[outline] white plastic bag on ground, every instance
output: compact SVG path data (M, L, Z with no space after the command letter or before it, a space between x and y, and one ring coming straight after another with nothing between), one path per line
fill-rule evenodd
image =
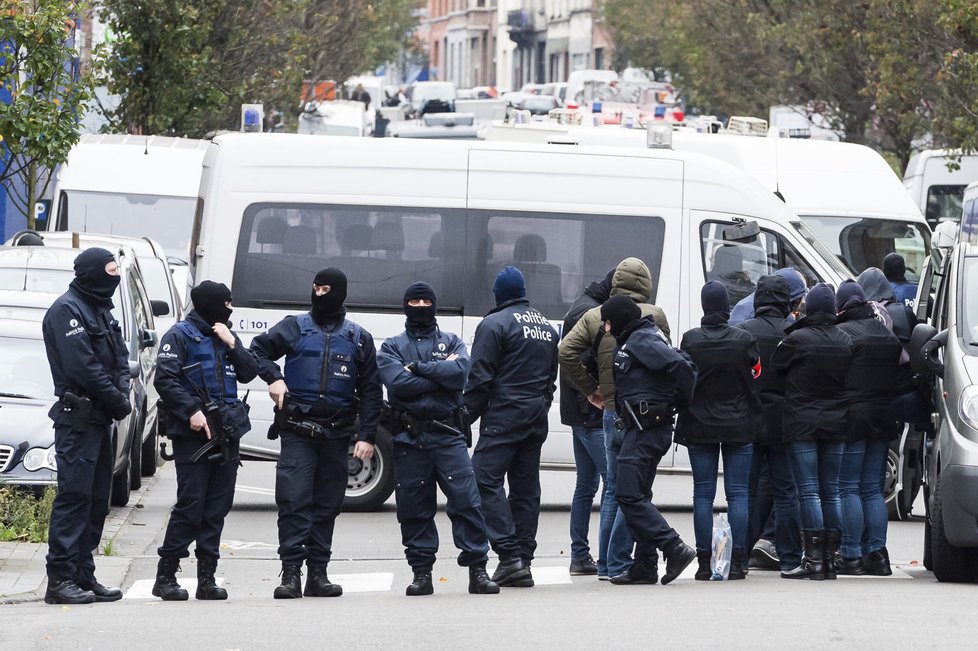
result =
M732 553L732 534L730 526L727 520L726 514L721 513L715 516L713 529L711 565L712 573L711 580L728 580Z

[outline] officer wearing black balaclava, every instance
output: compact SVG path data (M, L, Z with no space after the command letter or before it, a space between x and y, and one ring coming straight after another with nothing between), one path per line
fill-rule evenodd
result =
M192 309L185 319L172 326L161 340L154 383L165 407L165 435L171 438L177 478L177 500L171 513L163 542L158 551L160 558L152 593L165 601L183 601L190 596L176 581L180 560L189 557L189 545L196 541L197 577L196 598L200 600L221 600L227 598L227 592L216 584L215 576L224 521L232 506L238 462L238 441L251 427L246 407L238 397L237 382L250 382L258 375L258 362L253 352L242 345L238 336L229 329L228 321L232 312L232 298L229 287L206 279L191 290ZM207 455L194 462L194 455L215 436L211 424L223 426L230 435L228 455L231 462L225 462L222 454ZM219 416L208 422L205 399L220 406Z
M462 393L470 366L470 360L463 341L454 334L442 331L436 323L436 293L430 285L419 281L408 287L404 295L405 331L385 341L377 355L377 361L382 381L387 388L392 420L386 424L393 434L397 511L406 556L413 573L413 582L405 589L408 597L433 594L432 569L438 549L438 535L434 520L437 509L437 487L446 495L455 545L460 550L458 565L469 568L469 592L473 594L497 594L500 587L491 581L486 571L488 540L478 492L466 446L461 417Z
M339 268L331 267L320 270L313 279L310 312L289 316L253 340L252 347L260 360L260 377L269 384L269 394L275 403L276 418L268 437L281 436L281 449L276 478L276 502L279 508L279 555L282 561L282 583L273 591L276 599L341 596L342 588L328 580L327 567L330 560L334 522L342 507L348 474L348 446L355 439L352 463L371 464L382 405L382 392L372 335L346 317L347 278ZM301 564L305 561L310 572L303 592L301 584ZM284 356L284 370L276 362ZM353 429L359 416L359 431Z
M102 586L95 578L93 553L100 541L109 502L114 464L111 434L112 422L126 417L133 410L129 401L130 379L127 348L118 323L110 313L113 295L120 283L119 268L112 254L104 248L90 248L78 255L74 263L75 276L67 292L54 301L43 319L42 330L57 399L48 414L54 422L58 489L50 519L47 564L48 585L45 595L45 603L75 604L118 600L123 595L119 589Z

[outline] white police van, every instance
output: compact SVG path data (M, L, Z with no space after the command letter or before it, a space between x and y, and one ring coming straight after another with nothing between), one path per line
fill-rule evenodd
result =
M743 292L761 275L789 265L800 269L811 285L820 280L837 285L846 275L824 259L791 224L798 218L756 181L723 162L700 154L661 149L588 149L514 143L331 138L282 134L228 134L215 138L205 157L192 239L189 283L210 279L230 285L235 300L234 326L246 343L284 317L308 309L312 278L321 267L337 266L349 276L348 312L380 342L403 330L402 296L407 284L423 279L437 290L440 326L461 335L469 346L479 320L494 305L490 287L498 271L511 264L523 270L530 302L559 328L566 310L590 281L600 279L625 256L643 259L653 273L653 302L666 310L675 342L701 319L699 292L706 279L716 278ZM376 460L364 466L351 459L347 507L374 508L393 490L389 435L381 433ZM253 458L277 459L278 443L264 439L272 409L260 380L250 386L254 430L242 440L242 452ZM556 401L542 460L544 469L574 468L570 429L560 424ZM663 459L661 471L690 472L684 449Z

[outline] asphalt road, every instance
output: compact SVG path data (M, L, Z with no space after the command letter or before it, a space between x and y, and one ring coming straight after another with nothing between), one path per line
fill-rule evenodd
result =
M920 565L922 522L890 523L889 550L898 570L890 578L846 577L834 582L786 581L771 572L752 571L746 582L693 582L692 570L669 586L615 586L592 578L567 575L569 503L573 488L573 474L545 472L538 552L533 571L538 585L531 589L506 588L499 596L468 596L466 571L456 566L447 516L438 513L443 542L435 572L435 596L408 598L402 592L412 576L403 556L392 500L379 513L342 515L337 522L330 578L346 587L343 598L273 601L271 594L278 581L273 464L249 463L240 472L235 507L227 522L219 572L231 596L227 602L162 603L148 594L156 563L155 553L175 490L172 467L166 466L113 546L132 561L125 582L126 598L119 603L68 607L32 603L0 607L0 649L92 649L473 648L645 648L666 644L682 648L805 648L833 646L847 648L971 646L978 628L974 611L975 585L938 584ZM663 504L688 504L689 478L672 478L663 482L659 495ZM693 542L690 510L670 509L666 516L688 542ZM186 560L180 582L193 589L194 561ZM592 541L597 532L597 511L592 516Z

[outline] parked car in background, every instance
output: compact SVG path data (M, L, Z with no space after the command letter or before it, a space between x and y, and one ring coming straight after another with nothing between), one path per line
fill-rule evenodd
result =
M427 81L425 82L416 82L409 87L408 94L408 100L411 105L413 117L420 117L427 113L444 112L454 112L454 103L456 99L456 90L454 84L447 82Z
M136 257L131 249L119 248L115 252L122 280L113 299L112 315L118 320L129 351L131 414L115 424L112 432L114 456L112 505L125 505L129 500L130 490L140 487L142 477L155 474L157 463L157 443L158 431L155 415L149 404L156 394L153 385L158 337L155 330L151 304L147 295ZM44 311L56 297L65 291L74 276L73 264L79 250L40 246L21 246L17 247L0 247L0 299L19 300L32 293L33 309L20 304L0 307L0 312L17 308L33 311L31 315L17 316L19 320L40 322ZM49 374L45 355L43 368ZM53 445L53 430L49 427L51 439ZM44 411L44 422L50 423Z
M568 85L562 82L560 83L552 83L544 84L540 90L539 95L542 96L551 96L555 98L559 106L564 106L565 102Z

